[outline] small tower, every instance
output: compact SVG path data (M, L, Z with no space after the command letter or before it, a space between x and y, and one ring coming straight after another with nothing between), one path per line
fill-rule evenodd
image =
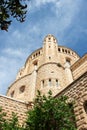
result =
M57 41L55 37L52 35L50 34L46 36L44 40L43 51L44 56L43 54L44 58L43 56L44 60L44 62L56 62L57 60L57 58L54 58L58 56L58 51L57 50L58 48Z

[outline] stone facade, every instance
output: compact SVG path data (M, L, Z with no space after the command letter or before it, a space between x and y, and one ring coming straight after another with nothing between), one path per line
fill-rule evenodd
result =
M25 122L26 118L26 114L27 110L31 109L32 107L32 103L27 103L23 101L12 99L14 98L10 98L6 96L0 95L0 106L1 106L3 111L7 114L6 116L7 118L11 118L13 112L17 114L18 118L18 119L20 122L20 124L23 124Z
M45 94L51 89L53 93L53 95L55 95L72 82L73 82L73 74L70 67L71 66L79 60L80 58L74 51L68 48L61 46L58 45L57 42L56 38L52 35L47 35L49 36L46 36L43 42L43 47L39 49L34 52L28 57L24 66L19 72L17 76L16 80L9 88L7 92L7 96L11 97L25 101L33 101L34 98L38 89L43 93L41 94ZM21 89L24 87L25 90L21 92Z
M76 116L76 123L78 130L87 130L87 106L86 102L87 104L87 70L86 72L73 82L58 94L55 96L55 98L61 96L61 95L65 95L68 96L70 102L72 102L73 100L74 104L74 112ZM86 106L85 105L86 103Z
M27 59L24 66L18 73L15 82L8 88L7 92L7 96L0 96L0 103L3 108L3 110L7 112L8 113L8 117L10 117L12 111L16 112L18 115L20 121L23 117L24 120L21 121L24 121L26 117L26 114L25 114L27 110L32 108L31 102L32 102L36 95L38 89L39 90L44 94L47 94L48 91L51 90L55 98L60 96L61 95L66 95L69 97L69 101L75 101L74 107L74 111L76 115L76 123L78 130L87 130L87 80L87 54L85 54L81 59L78 54L72 50L66 47L60 46L57 43L57 39L52 35L47 35L44 40L43 43L43 47L33 52Z

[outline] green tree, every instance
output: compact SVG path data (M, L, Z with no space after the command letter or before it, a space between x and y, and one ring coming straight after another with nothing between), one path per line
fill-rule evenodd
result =
M12 22L12 18L14 18L18 21L23 22L25 21L26 13L27 13L26 8L27 10L27 5L25 3L26 0L0 0L0 29L2 30L6 30L7 31L9 26Z
M2 130L3 126L4 126L5 118L4 118L6 115L6 113L2 112L2 108L0 106L0 130Z
M73 113L73 106L67 103L67 98L66 96L62 96L58 98L56 98L52 97L52 94L50 90L48 96L42 96L39 90L38 93L38 94L34 102L34 104L33 109L28 111L27 114L27 118L26 122L24 126L20 126L19 124L17 115L14 113L12 113L12 118L10 119L6 119L6 115L3 111L2 113L2 109L0 107L0 130L76 130L75 123L75 117Z
M28 112L28 116L26 124L26 130L76 130L75 125L75 121L74 123L75 119L74 116L72 112L73 108L72 105L68 104L67 102L67 98L64 96L62 96L58 98L53 98L51 93L50 91L48 97L44 96L41 96L41 94L38 90L38 94L36 100L35 98L34 106L32 110Z

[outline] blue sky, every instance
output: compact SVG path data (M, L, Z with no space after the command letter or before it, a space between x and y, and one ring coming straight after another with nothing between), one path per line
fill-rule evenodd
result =
M35 50L41 47L42 46L44 37L48 34L52 34L57 38L58 42L59 45L66 46L73 49L74 50L81 56L83 56L87 51L87 0L37 0L31 0L28 5L28 12L27 17L25 22L21 24L14 20L11 26L10 27L8 32L0 31L0 92L1 94L5 94L7 89L11 83L15 80L16 75L19 70L24 64L28 56Z

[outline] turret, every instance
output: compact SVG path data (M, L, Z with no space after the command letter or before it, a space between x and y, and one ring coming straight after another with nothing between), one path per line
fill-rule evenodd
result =
M58 56L58 50L57 52L58 48L57 41L55 37L52 35L50 34L46 36L44 40L43 50L44 62L56 62L57 60L58 59L54 58Z

